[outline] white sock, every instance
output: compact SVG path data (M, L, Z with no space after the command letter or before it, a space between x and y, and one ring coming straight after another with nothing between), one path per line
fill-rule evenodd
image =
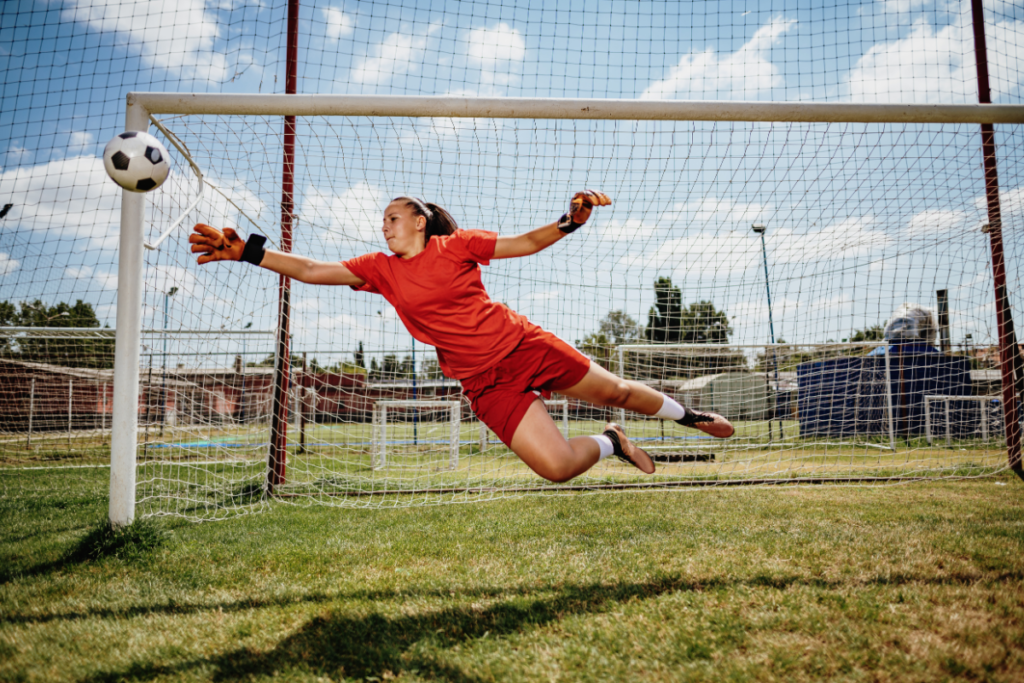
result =
M589 437L593 439L599 444L600 452L599 461L604 459L610 455L612 455L614 451L614 447L609 437L602 435L592 435Z
M682 419L686 413L686 408L667 395L663 394L663 403L660 409L654 416L661 419L674 420Z

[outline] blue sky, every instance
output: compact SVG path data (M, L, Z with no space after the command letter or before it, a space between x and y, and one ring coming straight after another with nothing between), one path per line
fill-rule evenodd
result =
M765 222L776 334L794 342L838 341L858 327L881 322L904 300L933 304L935 288L951 289L955 342L970 332L978 342L995 338L987 246L977 227L984 221L977 126L915 127L417 120L315 121L300 130L297 249L328 259L384 248L376 233L380 208L395 194L417 194L450 207L462 225L512 233L556 218L572 190L597 184L617 201L581 233L539 256L490 266L484 276L492 295L572 341L596 330L602 315L618 307L645 323L655 277L670 274L687 302L709 298L732 316L736 342L761 343L769 338L760 245L749 232L750 222ZM967 3L895 0L856 3L548 2L303 2L299 92L793 101L972 102L978 97ZM9 1L0 6L0 200L16 204L0 225L0 299L88 300L114 326L118 192L103 175L98 158L105 142L122 129L124 94L132 90L283 93L285 2L71 0L44 2ZM213 193L195 218L276 233L281 121L164 121L185 142L206 173L255 223ZM239 266L199 270L185 252L181 233L147 261L147 326L161 327L164 291L176 282L182 289L171 303L170 328L272 328L276 308L274 278ZM411 341L380 297L297 286L296 347L312 350L406 349ZM1019 104L1024 73L1024 10L1004 1L985 3L994 101ZM1022 215L1020 129L1000 126L1000 163L1011 287L1016 291ZM176 154L173 180L151 196L151 232L170 222L193 191L186 164Z

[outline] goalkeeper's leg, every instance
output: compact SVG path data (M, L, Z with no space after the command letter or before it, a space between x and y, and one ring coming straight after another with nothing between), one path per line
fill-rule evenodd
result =
M734 432L734 427L727 419L715 413L684 407L670 397L641 383L619 378L598 365L591 363L589 370L581 381L566 389L560 389L559 393L597 405L621 408L642 414L676 422L684 426L697 429L717 438L729 438Z
M599 461L611 455L616 456L648 474L653 473L655 469L654 462L646 452L631 443L619 425L609 423L601 435L576 437L566 440L549 415L540 398L534 400L519 423L509 443L512 450L537 474L553 482L565 482L587 471Z

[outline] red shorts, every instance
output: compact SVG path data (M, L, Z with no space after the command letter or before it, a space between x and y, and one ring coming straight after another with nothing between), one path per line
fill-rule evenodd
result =
M531 326L518 346L495 366L477 375L461 380L463 392L470 400L472 408L477 417L493 430L503 443L510 446L513 435L533 401L540 396L548 398L551 392L566 389L580 382L589 370L590 362L588 358L558 337L535 326Z

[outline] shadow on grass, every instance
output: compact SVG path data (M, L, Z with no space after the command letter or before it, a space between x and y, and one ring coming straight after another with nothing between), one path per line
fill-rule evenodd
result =
M268 598L254 597L227 602L209 603L193 603L173 601L161 604L114 608L93 608L85 610L44 614L0 614L0 624L39 624L86 619L127 619L152 615L185 615L207 613L233 613L306 604L320 604L336 602L375 602L416 599L510 599L527 598L556 590L551 586L460 589L457 594L445 589L431 589L373 590L332 593L315 592L296 595L290 594ZM940 576L922 576L904 573L897 573L858 581L830 580L803 576L758 574L747 578L698 580L675 576L660 580L657 585L668 585L671 591L703 592L717 590L730 590L741 587L783 590L796 586L828 590L857 587L916 585L941 586L969 586L981 583L995 583L1011 581L1024 581L1024 572L1006 572L978 574L951 573ZM617 586L596 584L597 589L614 592ZM591 591L595 586L583 586L572 590Z
M382 679L405 672L432 679L466 683L483 680L439 658L437 654L485 637L499 638L533 630L574 615L606 612L623 603L654 598L671 592L731 589L741 585L782 589L798 584L834 589L848 583L793 576L776 577L758 576L747 579L699 581L670 576L647 582L548 586L458 593L460 598L487 597L502 598L501 602L486 607L455 606L409 615L384 615L377 613L361 616L329 614L314 617L298 631L264 652L241 648L225 653L167 665L138 663L121 670L105 672L83 679L91 683L142 680L212 670L214 681L234 680L254 676L276 676L302 671L335 677ZM316 595L282 600L280 604L355 599L381 600L428 596L451 597L446 591L368 592L333 596ZM992 577L917 577L906 575L884 577L868 583L887 585L906 583L972 583L982 580L1001 581L1024 578L1022 573ZM249 602L204 606L204 610L251 608L259 605Z
M0 585L8 583L14 579L44 575L90 561L97 561L107 558L116 558L129 561L139 559L161 545L167 538L165 530L152 520L142 518L124 527L113 526L107 519L95 524L81 540L56 560L37 564L27 568L7 567L0 569Z
M415 671L422 677L465 683L482 680L454 666L439 660L430 651L445 650L486 636L501 637L537 628L575 614L605 611L615 604L635 599L645 599L678 589L684 584L676 577L646 583L573 586L563 587L543 598L533 597L544 588L528 590L489 607L449 607L414 615L387 616L376 613L363 616L332 615L315 617L293 635L286 638L269 651L257 652L242 648L216 656L199 658L173 665L137 664L122 670L101 673L83 680L93 683L140 680L185 673L195 669L214 670L213 680L234 680L256 675L267 677L297 671L315 672L333 677L380 678ZM410 592L403 592L400 597L407 598Z

